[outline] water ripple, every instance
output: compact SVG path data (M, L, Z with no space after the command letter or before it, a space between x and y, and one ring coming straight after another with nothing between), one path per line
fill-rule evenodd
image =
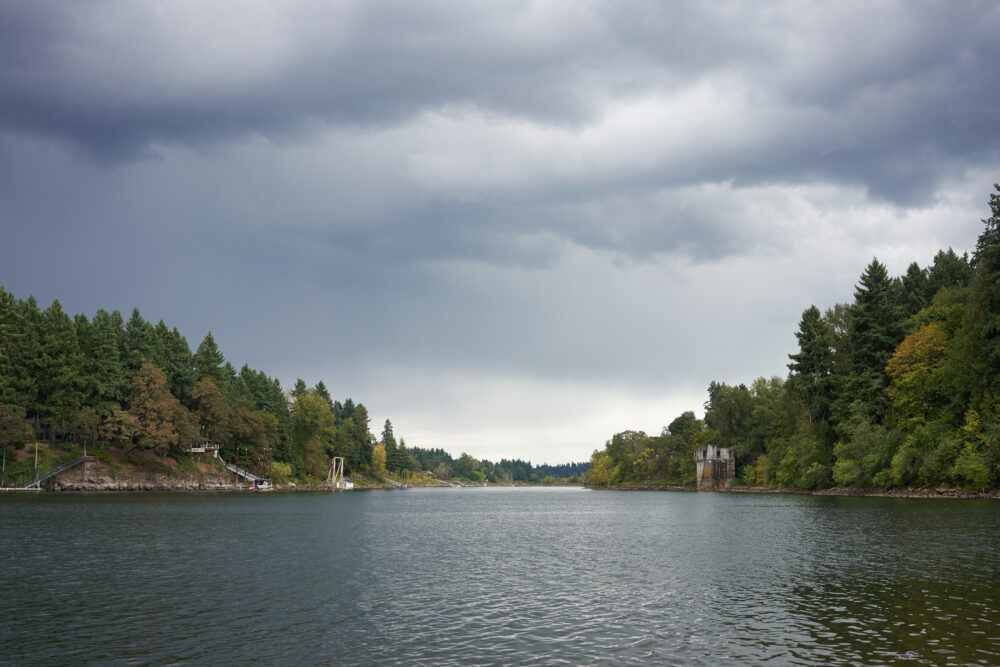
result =
M1000 506L990 502L667 493L601 493L567 489L446 489L386 493L171 496L53 496L0 499L0 600L13 612L0 627L0 663L202 664L254 661L272 664L558 665L718 664L999 664Z

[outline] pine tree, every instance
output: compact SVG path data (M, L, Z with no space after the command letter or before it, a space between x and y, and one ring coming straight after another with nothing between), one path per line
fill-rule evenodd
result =
M909 265L906 274L902 277L900 285L901 293L900 302L904 317L912 316L928 305L932 296L929 292L928 272L914 262Z
M325 400L333 411L334 404L331 396L323 381L319 381L315 387L316 392Z
M409 470L412 460L405 444L405 439L401 438L394 453L391 468L397 471Z
M985 407L991 396L995 398L1000 394L1000 185L994 185L997 193L990 196L991 217L983 220L985 228L979 237L973 259L974 271L971 299L963 328L961 346L963 350L964 381L970 386L972 407Z
M149 363L155 366L155 350L156 344L154 327L142 317L138 308L134 308L132 315L125 326L125 335L123 339L123 356L129 369L134 373L138 371L143 363Z
M83 367L83 357L80 351L73 320L63 311L60 302L56 300L43 314L41 340L41 353L36 367L40 401L46 418L53 424L64 428L72 423L76 411L82 404L81 386ZM55 433L50 428L50 439L54 441Z
M354 407L352 419L354 425L353 442L353 455L352 466L356 469L371 460L373 451L372 436L369 430L370 420L368 412L366 408L363 404L358 403Z
M396 470L395 465L398 456L397 451L397 444L393 432L393 428L390 420L386 419L384 425L381 442L386 450L387 467L391 470Z
M850 372L840 398L838 416L842 420L848 417L850 404L855 401L860 401L867 416L879 422L883 420L890 405L885 389L888 385L886 366L896 347L903 338L901 311L896 302L893 285L885 266L874 258L862 275L855 291L855 301L851 309L851 319L848 337L850 346Z
M959 257L951 247L946 251L940 251L935 255L932 264L927 273L927 298L929 302L939 290L947 288L966 287L971 283L973 272L966 253Z
M115 324L110 315L104 310L98 310L92 322L87 322L86 317L79 314L76 319L76 333L84 360L82 373L84 400L103 418L108 418L121 406L129 379L125 365L120 356L118 341L122 332L115 329Z
M0 404L15 405L23 408L26 404L26 397L19 386L17 368L19 349L27 343L26 338L27 334L22 316L22 307L13 295L0 286Z
M792 387L805 403L810 419L821 436L827 441L832 441L832 432L830 427L831 407L834 397L834 343L832 331L815 306L811 306L803 312L799 327L799 331L795 334L799 344L799 353L788 355L792 362L788 366L792 373Z
M175 327L166 335L163 346L163 370L167 377L168 385L172 394L184 405L190 408L192 404L191 395L196 379L196 372L193 356L186 338Z
M224 368L225 359L218 347L210 330L199 346L193 357L196 379L209 378L214 382L217 388L225 394L229 386L229 379Z

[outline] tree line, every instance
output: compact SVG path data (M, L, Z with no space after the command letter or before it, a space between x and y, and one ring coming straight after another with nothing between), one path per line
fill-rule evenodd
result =
M5 446L37 439L119 447L126 452L150 451L160 456L178 456L191 446L207 442L219 446L223 459L250 461L252 466L268 461L275 479L318 482L328 476L332 456L344 457L347 474L367 474L377 479L427 470L446 480L533 482L549 477L569 478L580 475L590 464L534 467L529 462L477 460L464 452L457 460L440 449L407 448L404 438L396 438L391 421L386 420L379 440L371 432L367 407L350 399L335 401L322 380L310 388L301 378L286 392L278 379L245 365L238 371L225 357L209 331L194 352L177 328L145 320L137 307L126 322L119 311L98 310L93 317L66 314L58 300L42 310L32 296L20 300L0 286L0 444Z
M461 479L476 482L507 483L550 483L560 479L570 483L576 483L583 480L590 467L589 462L568 463L559 465L533 465L530 461L501 459L498 463L485 459L478 459L464 452L456 459L442 449L425 449L414 447L408 451L412 461L410 469L430 472L435 478L444 480Z
M903 276L893 277L876 257L865 269L855 287L853 302L835 304L824 311L813 305L804 310L795 335L799 348L789 355L788 374L736 385L711 382L703 421L689 410L653 436L634 430L616 434L591 459L590 483L600 485L654 480L675 484L694 484L694 450L709 443L730 448L735 457L739 481L748 485L803 488L939 485L983 489L1000 484L1000 194L989 195L990 212L972 255L940 250L927 268L912 262Z
M350 471L369 471L374 443L365 406L351 400L333 401L322 381L310 389L301 380L287 393L277 379L245 365L238 371L226 360L210 331L193 353L183 335L160 320L155 326L135 309L126 322L119 311L98 310L91 320L81 314L70 317L56 300L43 311L33 297L19 300L0 286L0 443L7 445L38 439L112 445L128 451L150 450L161 456L177 453L207 441L220 446L223 458L234 459L238 447L249 461L273 460L276 477L320 480L328 474L331 456L343 456Z

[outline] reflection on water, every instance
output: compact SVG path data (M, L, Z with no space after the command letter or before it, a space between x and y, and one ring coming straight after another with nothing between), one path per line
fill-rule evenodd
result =
M874 499L770 495L601 492L533 489L439 489L333 494L130 495L96 496L50 495L0 497L0 601L7 612L0 628L0 663L207 662L461 664L746 664L1000 664L1000 503L993 501Z

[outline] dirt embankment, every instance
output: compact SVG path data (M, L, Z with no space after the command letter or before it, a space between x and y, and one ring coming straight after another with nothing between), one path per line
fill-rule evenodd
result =
M139 464L108 464L95 460L77 466L60 474L44 483L45 488L54 491L84 491L95 492L118 491L227 491L240 489L235 476L212 461L198 461L182 468L174 459L163 458L156 461L155 466Z

